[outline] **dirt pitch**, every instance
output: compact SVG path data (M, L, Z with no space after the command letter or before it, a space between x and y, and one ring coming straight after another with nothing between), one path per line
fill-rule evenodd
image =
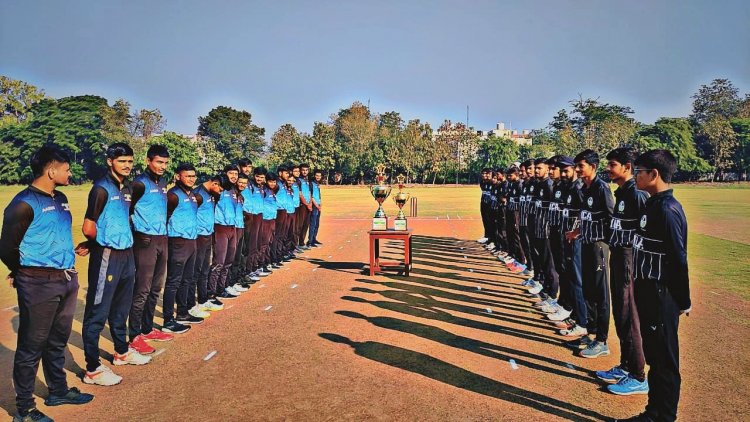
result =
M519 278L507 272L473 240L480 235L481 223L476 216L415 218L409 221L415 232L414 270L409 278L393 273L366 277L368 219L323 218L320 239L325 243L266 278L204 323L169 343L154 343L158 350L152 364L144 367L117 367L124 383L110 388L82 385L79 377L83 360L80 332L84 302L80 300L70 342L67 364L69 383L97 396L90 405L47 408L37 399L40 409L60 421L163 420L521 420L598 420L633 415L643 408L646 397L616 397L606 393L593 377L593 371L615 365L619 353L612 327L611 356L590 361L573 355L519 287ZM697 279L692 290L695 313L681 321L683 391L679 416L684 421L748 420L749 359L743 348L748 337L747 319L727 318L722 310L747 316L748 302L716 290ZM18 311L10 302L0 313L0 405L10 414L15 411L11 375ZM43 398L47 393L40 370L36 393ZM396 241L385 245L389 255L399 253L401 246ZM355 206L374 210L372 200L365 198ZM101 349L113 351L105 329ZM207 362L203 358L214 350L217 354ZM87 283L82 282L81 298Z

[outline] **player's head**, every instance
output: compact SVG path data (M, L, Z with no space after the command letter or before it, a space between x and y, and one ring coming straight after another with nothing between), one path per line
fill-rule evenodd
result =
M644 190L649 190L646 188L655 186L660 182L667 184L671 183L672 178L677 168L677 159L667 150L661 149L651 150L641 155L634 161L634 171L636 178L637 188Z
M130 175L133 167L133 159L134 153L132 148L128 145L120 141L109 146L106 151L107 163L113 173L118 176L124 178Z
M587 178L592 178L596 175L596 171L599 163L599 155L594 151L590 149L586 149L577 155L574 160L578 177Z
M46 175L56 186L65 186L69 184L72 174L70 170L70 157L58 147L51 145L42 147L33 154L30 161L30 166L32 170L33 177L37 179Z
M156 175L161 176L165 173L169 162L170 155L167 148L162 145L154 144L156 145L151 145L147 151L147 169Z
M637 151L631 147L620 147L609 152L606 157L608 161L607 166L610 179L614 182L623 182L629 179L632 175L632 171L634 163L638 155Z

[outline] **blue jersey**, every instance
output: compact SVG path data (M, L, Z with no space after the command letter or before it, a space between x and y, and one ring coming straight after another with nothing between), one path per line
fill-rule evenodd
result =
M215 217L214 222L217 224L227 226L235 226L236 214L236 205L237 201L235 189L228 189L223 191L215 207Z
M235 194L236 201L235 206L235 227L244 229L243 201L243 197L242 197L241 193L237 192Z
M201 236L211 235L214 231L214 224L215 218L214 214L215 204L215 199L201 184L194 192L201 195L203 201L197 211L197 234Z
M178 186L169 189L169 193L176 195L178 199L178 204L172 213L168 221L168 237L177 237L187 239L196 239L198 235L198 223L197 219L198 205L194 190L188 193Z
M293 200L294 207L295 209L300 206L301 201L299 196L300 190L299 185L296 183L292 184Z
M320 186L317 182L313 181L314 182L311 182L312 193L312 197L313 199L319 206L322 205L321 198Z
M310 203L311 198L310 183L305 179L302 178L298 179L299 183L299 187L300 191L306 202Z
M244 212L259 215L262 211L263 197L261 188L257 187L250 183L247 188L242 191L242 195L245 201L243 206Z
M33 211L33 219L19 245L20 265L27 267L40 267L60 269L69 269L74 267L75 257L71 229L72 219L67 198L62 192L54 191L54 197L30 187L18 193L9 206L10 208L20 201L29 205Z
M92 189L98 188L102 188L108 193L108 199L101 213L96 221L96 242L100 245L109 248L120 250L124 250L133 246L133 236L130 225L129 215L131 200L131 191L129 185L123 185L122 189L117 185L110 175L109 175L97 181Z
M285 187L281 187L277 194L277 198L282 195L284 198L283 202L287 213L294 213L296 209L293 190L290 190Z
M278 209L277 204L276 196L271 189L267 188L265 190L265 195L263 199L263 211L262 209L263 220L273 220L276 218Z
M160 178L158 182L154 182L149 173L145 172L134 179L134 182L141 182L144 186L144 192L142 197L135 203L133 211L132 220L135 231L145 234L152 235L167 235L167 184L164 178Z

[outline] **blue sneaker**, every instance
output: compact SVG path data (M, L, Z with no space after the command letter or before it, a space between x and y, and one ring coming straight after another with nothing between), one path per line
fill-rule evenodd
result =
M596 340L591 343L584 349L580 352L580 356L586 358L596 358L600 356L608 356L610 353L607 344Z
M649 390L648 380L641 381L628 375L617 383L612 385L607 386L607 388L611 393L619 395L625 395L648 394Z
M619 365L605 371L596 371L595 375L600 379L606 382L614 384L619 382L628 376L628 372L623 370Z

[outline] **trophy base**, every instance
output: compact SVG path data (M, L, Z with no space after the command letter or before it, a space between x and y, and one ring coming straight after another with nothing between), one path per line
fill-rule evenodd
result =
M388 223L388 221L387 217L374 217L372 220L372 230L383 230L383 231L387 230L388 226L387 221Z
M407 229L407 220L405 219L395 219L394 222L394 230L399 231L406 231Z

